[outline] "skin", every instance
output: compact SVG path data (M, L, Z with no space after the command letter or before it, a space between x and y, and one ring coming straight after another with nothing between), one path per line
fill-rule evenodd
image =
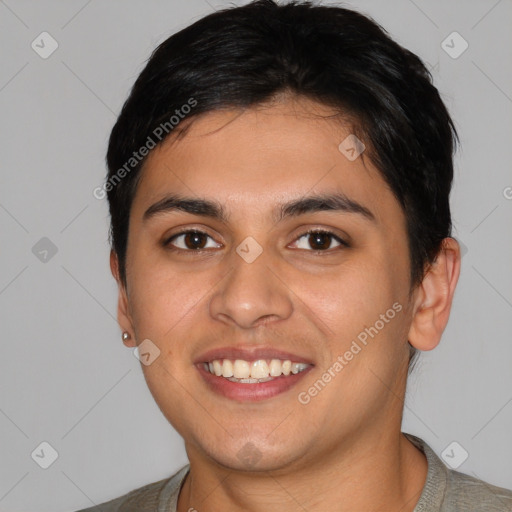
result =
M387 511L413 511L428 474L426 457L400 433L406 383L409 342L421 351L435 348L447 323L460 268L460 252L457 242L449 237L420 286L410 296L409 261L404 213L367 154L350 162L337 148L350 132L350 126L340 118L324 119L335 114L330 108L306 99L289 96L267 105L246 110L209 113L194 120L183 139L169 139L148 156L130 214L126 286L120 281L116 253L111 253L111 269L119 284L118 316L121 329L130 332L129 348L149 338L162 353L151 365L142 366L149 389L166 418L183 437L191 468L179 495L178 511L279 511L286 510ZM245 347L269 345L308 357L316 365L293 389L267 400L249 403L231 400L211 392L192 363L205 350L229 345ZM338 211L313 212L275 222L271 213L277 205L312 193L342 192L371 210L377 222L371 222L357 214ZM397 301L403 308L306 406L298 401L298 392L307 391L351 344L365 327L371 326ZM220 201L229 215L228 222L178 211L162 213L145 222L142 217L147 208L169 193ZM173 252L161 244L181 228L199 229L211 237L202 240L209 245L204 252ZM328 238L324 252L304 233L310 228L329 230L349 243L349 248ZM254 238L264 251L253 263L247 263L235 250L248 235ZM260 457L252 466L236 455L249 445ZM183 236L173 242L183 248Z

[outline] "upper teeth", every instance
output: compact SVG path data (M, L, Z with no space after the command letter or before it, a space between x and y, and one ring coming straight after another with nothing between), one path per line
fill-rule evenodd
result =
M276 359L266 360L262 359L251 362L239 359L233 361L228 359L216 359L205 365L211 373L217 376L229 377L233 377L242 379L247 378L253 378L260 379L269 377L277 377L283 374L286 376L291 373L296 374L306 369L311 364L291 362L291 360L282 360Z

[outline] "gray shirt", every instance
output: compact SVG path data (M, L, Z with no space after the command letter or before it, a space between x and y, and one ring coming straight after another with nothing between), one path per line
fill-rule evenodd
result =
M407 438L425 454L428 464L428 470L425 484L414 512L512 512L512 490L494 486L468 475L449 469L429 446L421 439L410 434L404 433ZM97 506L81 510L76 512L176 512L177 501L181 486L189 470L188 463L171 477L146 485L120 497Z

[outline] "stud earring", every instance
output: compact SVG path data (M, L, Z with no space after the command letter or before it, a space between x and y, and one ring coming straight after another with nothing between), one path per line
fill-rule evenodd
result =
M130 339L130 334L126 331L125 330L122 334L122 340L124 341L128 341L126 340Z

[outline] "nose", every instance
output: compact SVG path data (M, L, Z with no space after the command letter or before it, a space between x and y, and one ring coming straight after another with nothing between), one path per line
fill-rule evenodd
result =
M216 289L210 300L209 307L211 318L245 329L249 329L273 321L283 320L289 317L293 310L293 304L291 300L291 291L286 284L285 279L280 278L278 271L270 265L270 259L264 252L253 262L249 263L234 252L231 258L231 268L226 277Z

